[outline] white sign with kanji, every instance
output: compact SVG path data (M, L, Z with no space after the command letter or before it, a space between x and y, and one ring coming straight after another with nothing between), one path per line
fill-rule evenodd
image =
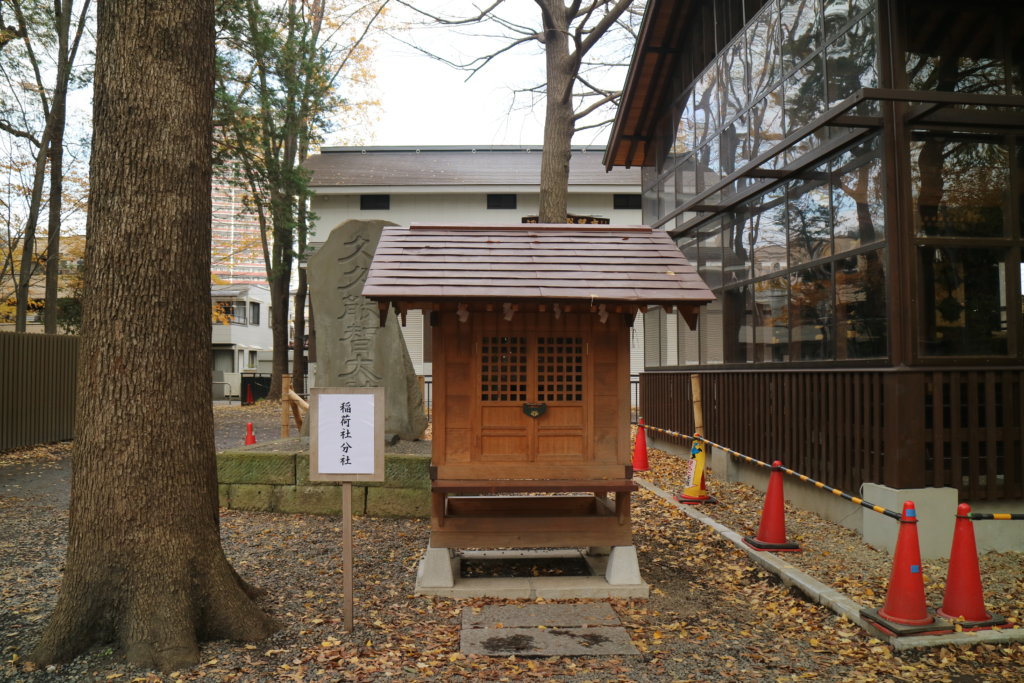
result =
M310 409L311 419L310 430L311 442L310 479L324 481L352 481L383 480L383 429L384 399L383 388L320 388L312 391Z

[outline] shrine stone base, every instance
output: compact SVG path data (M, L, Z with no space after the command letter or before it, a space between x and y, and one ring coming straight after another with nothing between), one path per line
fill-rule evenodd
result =
M591 598L596 599L647 599L651 588L641 579L635 546L617 546L608 548L540 550L459 550L428 547L418 567L415 594L454 598L555 599ZM591 573L584 576L477 577L461 577L463 560L485 561L516 560L549 560L554 559L583 560Z

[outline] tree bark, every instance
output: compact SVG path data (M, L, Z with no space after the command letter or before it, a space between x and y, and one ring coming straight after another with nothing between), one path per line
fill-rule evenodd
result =
M57 334L59 275L61 258L60 249L62 197L63 189L63 166L65 115L65 97L55 95L51 116L59 116L59 120L55 125L54 136L51 142L50 159L50 197L48 211L48 233L46 259L45 299L44 316L44 331L48 334Z
M115 642L132 665L169 671L198 662L199 640L226 638L254 641L270 634L276 626L251 600L251 591L228 564L220 544L210 382L209 295L211 156L214 24L212 0L156 0L147 3L109 0L99 3L85 296L80 351L68 553L58 603L30 660L40 665L71 659L95 643Z
M559 0L537 0L542 9L547 91L540 184L539 219L541 223L565 223L567 219L569 171L571 152L571 142L574 129L572 98L572 87L576 72L568 42L569 20L566 9Z

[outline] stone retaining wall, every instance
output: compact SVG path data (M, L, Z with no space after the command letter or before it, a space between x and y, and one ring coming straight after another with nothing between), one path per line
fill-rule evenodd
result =
M293 438L267 442L221 452L217 456L217 468L221 506L241 510L321 514L341 514L343 489L339 483L309 481L309 438ZM389 517L430 517L430 499L429 456L385 453L385 482L362 482L353 484L353 514Z

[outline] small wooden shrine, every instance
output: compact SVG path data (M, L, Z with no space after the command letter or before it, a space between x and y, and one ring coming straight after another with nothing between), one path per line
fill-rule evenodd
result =
M428 311L433 333L433 498L431 548L506 548L631 546L630 495L637 487L632 480L630 430L629 334L636 313L654 304L678 312L693 326L700 306L715 298L666 233L645 227L535 225L469 226L416 225L384 228L362 294L378 302L383 316L391 305L403 316L410 308Z

